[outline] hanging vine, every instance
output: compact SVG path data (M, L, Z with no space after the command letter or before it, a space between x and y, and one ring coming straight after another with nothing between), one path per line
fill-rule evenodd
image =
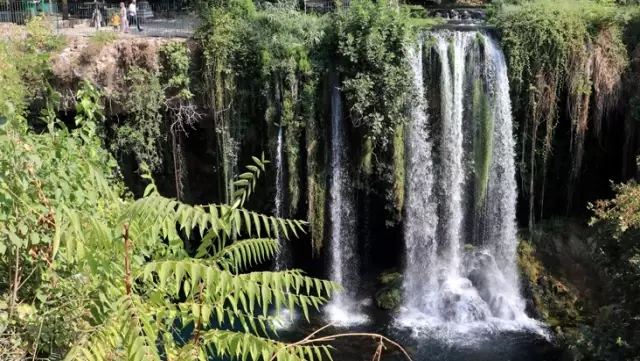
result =
M619 35L620 24L614 6L584 1L558 1L539 0L516 6L499 6L494 9L492 21L502 31L502 40L509 63L509 77L516 99L516 107L524 112L525 123L521 125L523 130L521 140L521 174L523 183L528 183L526 190L529 196L529 227L534 227L536 199L539 199L539 212L543 216L547 166L552 149L553 139L558 120L563 116L557 112L559 98L566 94L568 117L571 122L571 166L568 177L567 208L571 207L573 192L578 181L584 153L584 144L590 116L591 98L596 99L593 120L596 136L600 135L600 123L603 116L617 101L617 87L625 67L625 51ZM537 197L537 178L541 182L540 193ZM535 172L540 162L541 172ZM537 142L542 137L542 143Z
M191 62L190 51L185 42L171 41L163 46L159 51L161 66L162 80L164 84L166 97L165 106L168 114L167 123L171 139L172 158L173 164L174 185L177 200L185 200L185 185L188 176L183 151L183 139L194 126L202 117L194 100L194 95L191 90Z
M128 70L125 79L128 88L127 95L122 101L129 114L126 118L121 119L112 126L114 133L111 149L117 154L130 154L134 155L139 165L146 164L151 171L158 171L163 164L162 149L166 143L166 132L162 110L165 100L165 95L158 73L154 71L150 71L137 67L133 67Z
M219 198L228 203L233 199L234 190L233 181L233 169L237 155L237 143L233 136L234 127L231 107L235 89L235 72L232 64L240 43L240 35L243 31L244 19L250 11L241 7L235 8L231 6L232 11L222 8L213 8L205 18L195 37L202 47L204 91L206 103L211 111L209 115L213 121L213 128L215 135L217 147L218 167L222 169L219 192Z
M251 31L247 34L247 42L254 47L253 52L259 55L261 74L258 85L262 90L262 95L266 103L265 118L268 124L284 128L285 134L284 141L288 183L287 188L288 208L291 215L297 214L300 201L300 175L302 170L300 166L302 131L313 116L315 87L315 76L312 65L313 61L311 54L322 38L322 19L315 16L303 15L291 10L271 10L259 14L253 19L250 27Z

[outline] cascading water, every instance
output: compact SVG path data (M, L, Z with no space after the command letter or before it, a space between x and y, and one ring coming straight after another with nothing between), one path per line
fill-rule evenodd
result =
M283 127L278 127L276 158L276 188L275 211L275 216L279 218L285 218L285 213L284 209L285 201L285 178L283 148L284 150L284 131ZM273 267L275 271L280 271L292 268L292 262L290 249L286 239L282 237L278 237L279 245L279 251L275 258L275 262ZM297 318L297 314L287 309L281 309L278 320L274 322L277 329L288 329Z
M360 323L366 319L360 314L356 300L356 291L359 284L359 262L357 246L355 205L351 188L353 183L350 179L347 164L347 144L343 127L341 95L338 85L338 77L334 74L332 83L331 96L332 121L331 132L331 169L330 194L330 223L331 227L330 246L330 279L342 285L344 290L332 296L331 302L327 308L329 318L332 322L343 325Z
M441 144L443 156L440 171L441 175L440 180L444 205L444 210L442 219L444 232L444 242L448 247L449 268L446 270L452 278L458 275L460 263L460 242L462 218L462 188L465 176L462 165L463 153L463 135L462 126L464 73L465 67L464 58L472 36L467 32L455 32L451 35L447 32L435 34L436 44L436 50L442 61L442 79L441 83L442 109L442 125Z
M417 50L410 49L409 56L417 99L411 108L407 147L407 175L405 216L406 267L404 283L404 303L397 321L404 326L443 328L454 332L486 327L519 328L537 328L536 322L526 316L524 303L520 296L517 277L515 211L516 204L515 159L510 102L505 59L497 43L488 36L473 31L439 31L423 35L431 37L431 49L425 47L426 42L422 36ZM423 72L438 71L439 83L433 91L440 91L439 114L433 114L438 123L439 135L432 140L439 146L433 155L428 108L424 99L425 79ZM424 67L423 60L427 55L437 59L433 70ZM465 144L473 144L473 155L465 154ZM467 233L464 228L471 223L477 232Z
M283 138L284 129L281 126L278 129L276 157L276 184L275 215L279 218L284 218L284 214L283 207L285 203L284 199L285 195L284 189L285 185L283 152L284 143ZM283 237L279 237L279 253L276 255L274 267L276 271L285 270L291 268L291 258L288 243Z
M429 306L424 303L424 296L428 294L428 290L438 287L432 270L437 267L436 241L435 232L438 219L432 193L434 180L432 168L431 150L432 146L427 126L427 117L423 83L423 45L421 36L417 52L414 48L409 49L409 57L416 91L415 101L411 109L411 122L407 131L407 160L406 183L407 191L404 230L407 253L404 286L406 293L406 306L412 309L421 309ZM428 275L426 280L418 275Z

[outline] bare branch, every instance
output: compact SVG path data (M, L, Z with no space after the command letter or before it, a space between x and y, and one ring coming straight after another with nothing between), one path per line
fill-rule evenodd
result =
M355 337L370 337L378 340L377 347L372 359L372 361L379 361L383 350L386 349L385 341L399 349L405 356L408 361L413 361L404 348L396 342L382 335L374 333L343 333L314 338L318 333L334 324L329 324L316 330L301 340L287 345L276 352L274 354L269 361L274 361L279 353L287 349L290 349L299 346L333 341L338 338Z

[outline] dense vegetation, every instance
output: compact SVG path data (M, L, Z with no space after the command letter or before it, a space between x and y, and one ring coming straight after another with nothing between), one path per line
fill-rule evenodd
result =
M190 205L159 195L146 161L152 160L161 122L158 109L148 107L164 99L178 105L170 107L177 121L192 97L188 80L179 75L186 70L184 50L172 43L165 50L165 65L177 72L165 79L169 93L158 93L159 80L143 69L129 68L127 79L130 87L154 87L156 92L140 91L134 118L128 123L114 125L121 140L109 149L115 152L133 151L139 158L140 173L147 185L141 198L135 201L124 186L114 158L104 143L110 131L100 91L86 80L78 88L74 122L68 125L55 116L60 97L48 85L50 54L61 47L62 39L49 35L41 18L30 22L24 36L1 42L4 71L0 83L3 93L0 120L0 258L0 357L4 360L45 359L130 360L207 360L210 356L275 360L319 360L328 355L329 348L322 344L322 337L311 337L292 345L273 339L281 308L299 307L308 320L310 310L323 304L340 285L309 277L297 270L246 273L278 252L279 238L290 239L306 232L306 222L275 218L246 210L243 206L256 191L257 180L266 170L268 160L254 157L245 172L232 179L229 202L205 205ZM45 104L39 117L28 119L28 98L41 99Z
M204 16L205 23L195 35L203 50L202 78L201 87L216 129L217 151L221 173L219 196L223 199L235 191L228 179L236 162L256 141L267 142L273 150L279 126L284 129L287 182L287 209L290 216L306 209L311 227L314 250L319 252L324 236L327 174L328 126L330 103L328 90L333 82L331 68L338 71L352 127L349 131L355 141L353 152L359 159L353 161L363 189L367 192L375 187L371 176L374 171L386 186L377 188L390 190L387 196L390 220L398 219L402 208L404 185L404 163L402 129L405 122L404 99L410 87L408 69L405 59L405 49L414 41L419 27L428 23L419 19L410 20L408 9L398 11L384 2L355 1L346 9L339 9L332 15L300 14L295 5L257 10L252 2L232 3L230 7L214 7ZM300 191L306 188L306 198Z
M195 36L196 47L173 41L160 47L158 68L141 61L125 62L121 93L104 95L95 84L83 81L75 95L75 119L59 120L60 97L50 86L50 56L64 46L64 39L52 36L39 20L27 24L26 35L0 42L0 343L0 359L77 357L90 359L141 358L191 359L212 353L258 358L315 359L325 347L313 344L295 347L269 339L276 320L265 305L308 309L321 305L338 285L307 277L299 271L242 273L278 252L277 236L294 238L310 230L314 253L320 252L325 238L330 106L330 90L338 73L347 115L351 164L362 195L382 199L388 228L401 223L404 198L404 149L405 101L412 93L405 51L415 43L419 30L438 22L412 16L404 7L399 11L385 2L353 1L350 7L325 15L301 13L293 2L274 7L245 0L201 3L203 23ZM566 336L578 360L638 360L640 275L640 186L632 182L615 185L612 200L577 199L585 167L607 142L620 144L622 175L616 179L626 181L637 177L639 94L637 90L640 22L637 9L605 1L538 1L496 2L489 13L507 55L518 137L520 189L527 201L529 228L552 214L568 213L591 200L597 239L592 260L610 281L606 305L595 315L580 316L578 331ZM245 205L269 206L270 190L256 180L268 169L266 158L251 158L263 151L273 152L279 126L284 130L287 182L286 217L304 216L309 223L273 218L246 210ZM206 132L205 156L215 158L215 194L206 207L190 196L187 151L190 134ZM398 274L390 273L381 278L384 308L398 302ZM131 165L137 177L136 201L125 186L118 166ZM119 102L127 116L109 117L106 102ZM169 187L154 183L152 175L169 174ZM544 204L562 195L562 212ZM178 343L174 336L183 326L188 339ZM533 243L524 246L526 257L533 257ZM615 138L615 128L624 128L624 139ZM235 322L237 332L222 327ZM113 38L95 42L102 47ZM245 173L237 167L250 163Z
M612 176L617 179L628 180L637 178L636 158L638 153L636 126L640 116L637 112L637 87L638 9L634 7L618 6L612 2L582 1L537 1L497 2L492 8L491 22L497 26L509 65L509 74L516 115L522 120L519 124L519 169L521 189L528 200L528 226L533 231L537 220L542 221L551 214L572 214L577 205L584 208L585 197L575 202L580 193L580 183L594 182L595 171L585 172L584 164L598 157L598 147L611 151L611 142L616 143L615 153L621 155L619 159L610 158L622 172ZM640 334L640 325L637 321L640 310L637 303L638 275L637 221L638 211L638 185L633 182L613 187L615 198L609 201L598 201L588 205L594 216L591 222L598 235L589 260L608 281L600 309L591 314L567 315L579 309L573 301L564 304L562 311L547 315L550 320L561 314L577 327L565 327L564 337L576 360L637 360L640 354L635 341ZM565 210L553 210L544 202L561 196ZM554 182L560 181L566 188L560 189L546 178L552 173ZM561 300L548 300L552 304L563 305ZM614 140L617 134L622 134L622 141ZM552 293L551 298L561 298L558 294ZM544 195L552 189L553 195Z

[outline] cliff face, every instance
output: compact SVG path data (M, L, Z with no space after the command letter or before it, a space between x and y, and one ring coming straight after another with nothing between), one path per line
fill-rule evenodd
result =
M521 274L522 291L527 300L527 311L531 316L548 324L565 351L566 360L588 360L591 354L595 354L593 341L595 336L604 326L603 322L616 307L611 291L612 284L597 263L597 242L599 235L596 229L588 227L584 222L573 219L557 219L541 223L539 229L533 234L522 235L522 240L518 251ZM615 327L607 326L609 330L615 332Z
M131 37L122 37L109 41L101 41L95 37L68 37L68 46L52 58L52 68L54 75L52 86L63 95L62 110L73 110L75 95L79 82L85 79L97 85L107 99L106 106L108 114L113 115L127 112L118 101L119 97L127 97L125 78L128 69L138 67L155 74L160 68L159 51L163 45L174 39Z

